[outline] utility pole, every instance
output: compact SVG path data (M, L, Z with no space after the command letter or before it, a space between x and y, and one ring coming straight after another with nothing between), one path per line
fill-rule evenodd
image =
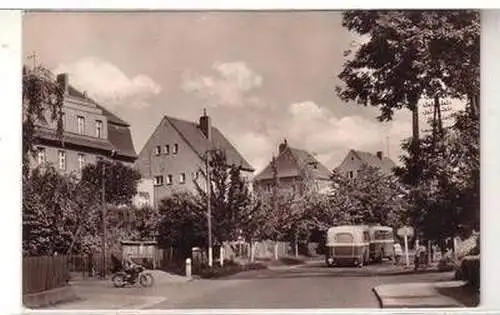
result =
M209 157L212 150L207 150L206 155L206 180L207 186L206 184L207 190L207 209L208 231L208 264L211 269L213 262L212 239L212 235L211 212L211 185L210 172Z
M102 217L103 223L102 221L103 235L102 243L103 249L103 272L102 276L104 280L106 276L106 211L105 190L105 165L103 161L102 168Z

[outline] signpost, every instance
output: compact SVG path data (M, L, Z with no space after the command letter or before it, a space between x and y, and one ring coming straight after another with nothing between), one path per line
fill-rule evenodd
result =
M397 235L404 238L405 254L406 265L408 268L409 264L409 260L408 245L408 238L409 238L413 237L414 233L414 231L412 227L405 226L397 230Z

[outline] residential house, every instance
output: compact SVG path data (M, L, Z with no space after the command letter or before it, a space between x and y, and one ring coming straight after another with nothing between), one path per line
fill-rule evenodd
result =
M340 173L352 178L356 177L357 172L364 166L369 166L377 168L381 170L385 174L392 174L393 169L397 165L389 157L383 156L383 152L379 151L374 154L367 152L360 151L351 149L347 154L343 161L336 169Z
M226 154L228 166L233 165L239 166L243 172L244 176L248 177L253 173L254 169L242 156L230 142L216 127L212 126L211 118L204 112L197 123L168 116L164 116L140 152L136 165L143 177L153 179L154 185L154 205L157 206L160 200L176 192L186 191L195 192L198 184L202 189L206 189L205 169L207 153L212 150L223 150Z
M329 180L331 172L312 155L308 152L303 150L290 147L286 139L279 146L278 155L272 159L268 165L253 179L254 189L257 193L270 192L277 179L279 189L283 191L302 193L304 187L313 188L320 192L327 190L329 186Z
M37 122L35 132L35 142L36 154L30 162L32 167L49 163L53 165L62 173L74 173L78 175L86 164L95 162L99 159L109 159L122 162L132 166L137 157L133 144L129 124L87 96L86 92L79 91L70 84L68 74L60 74L56 77L46 70L47 77L56 81L64 90L64 103L62 108L63 116L63 137L58 136L56 132L57 123L47 118L47 122ZM46 114L49 118L50 112L47 108Z
M138 208L145 207L153 207L154 184L153 179L143 178L139 182L137 186L137 193L134 197L132 201L133 205Z

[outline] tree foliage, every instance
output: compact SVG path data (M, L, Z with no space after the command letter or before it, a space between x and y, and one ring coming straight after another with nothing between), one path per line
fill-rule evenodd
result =
M469 111L456 113L454 126L446 129L442 140L435 144L430 135L422 139L422 155L420 161L423 167L422 178L416 187L408 186L411 206L410 217L412 223L427 237L431 239L440 239L455 236L459 233L462 227L479 230L480 186L480 149L479 136L480 132L479 123L474 114ZM409 162L408 143L404 148L408 151L403 157L404 166L397 169L397 174L401 179L403 183L408 183L410 174L407 166Z
M89 164L84 167L82 171L82 176L81 180L91 186L101 199L102 197L102 183L104 179L105 195L105 199L107 203L115 205L130 205L133 197L137 194L137 185L141 178L140 174L137 170L118 161L99 160L96 164Z
M62 109L64 101L64 89L48 75L45 68L40 66L32 68L23 67L22 80L23 129L22 134L23 146L22 144L23 168L23 175L27 176L29 169L29 164L30 156L34 153L35 131L37 125L55 122L57 135L62 136L63 128L63 120Z
M28 255L51 255L55 252L65 253L73 249L88 247L93 241L88 237L81 238L82 235L97 235L97 223L100 219L100 208L93 196L93 191L88 185L78 182L74 177L60 174L52 167L34 169L28 180L23 183L23 252Z
M356 52L347 51L345 56L353 56L345 62L339 77L346 86L336 88L339 95L344 101L355 101L359 104L377 106L380 110L379 121L392 120L394 111L403 108L412 109L422 97L433 99L436 95L442 98L468 98L478 115L479 77L480 20L478 11L466 10L436 10L432 11L416 10L406 10L404 11L346 11L343 15L342 25L349 30L369 39L360 45Z
M159 206L160 222L158 228L158 240L160 245L165 248L170 247L174 247L182 253L189 255L192 247L202 246L207 243L208 235L207 233L206 212L202 212L196 201L197 196L191 193L177 193L162 200Z
M323 208L327 211L323 216L327 221L329 226L335 225L352 224L380 224L395 227L399 227L404 223L406 207L405 198L405 192L394 176L384 174L378 169L364 165L357 173L357 177L349 178L342 174L335 172L331 176L332 188L328 198L328 207Z
M245 229L244 222L248 221L249 209L251 209L251 195L247 183L241 173L241 169L235 165L228 165L226 156L224 151L212 151L209 156L210 184L210 188L211 192L210 196L212 221L212 229L215 241L219 243L236 240L240 236L243 229ZM198 208L208 214L207 203L208 197L206 189L196 182L197 199ZM202 175L206 177L206 170L201 170Z

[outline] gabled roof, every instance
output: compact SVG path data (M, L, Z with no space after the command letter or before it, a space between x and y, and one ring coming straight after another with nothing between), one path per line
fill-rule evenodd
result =
M81 100L89 102L97 106L97 108L101 109L109 122L125 126L129 126L129 124L108 110L104 107L98 104L96 101L89 97L84 95L85 94L81 92L75 88L71 85L68 85L68 94L73 97Z
M385 172L392 173L392 169L397 166L395 162L387 156L383 156L382 159L379 158L374 154L367 152L356 150L351 150L354 154L356 156L361 160L363 164L383 170Z
M72 86L68 84L68 94L73 97L93 104L102 111L108 122L108 138L117 154L123 156L135 159L138 157L133 144L131 133L129 128L129 124L87 96Z
M329 179L331 173L328 169L309 153L307 151L286 146L282 152L276 157L277 178L308 176L315 179ZM254 181L259 181L273 179L273 166L271 161L259 174L255 176Z
M176 129L186 142L199 156L203 156L207 150L214 148L224 149L229 164L233 164L239 166L244 170L253 172L254 168L247 162L230 142L216 127L211 126L211 133L212 141L208 140L199 127L197 123L192 122L168 116L165 116L165 119L170 122L172 126Z

